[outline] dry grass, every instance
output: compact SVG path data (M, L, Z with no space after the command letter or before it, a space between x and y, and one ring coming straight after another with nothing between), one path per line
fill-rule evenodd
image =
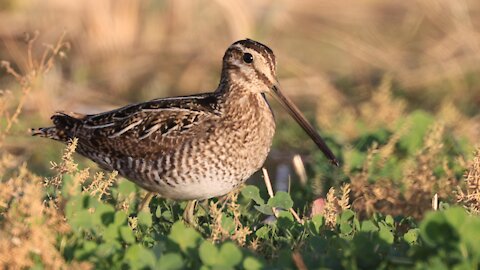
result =
M2 218L2 226L0 232L0 266L3 268L20 269L34 266L34 260L40 260L46 268L57 269L65 268L66 264L57 246L57 233L63 234L68 233L70 229L60 207L62 202L61 191L57 192L56 197L49 197L46 201L44 191L44 186L52 186L58 190L65 174L74 173L74 183L81 186L88 176L88 170L77 171L77 166L73 161L72 155L76 148L76 139L67 147L60 164L52 163L52 167L57 173L55 177L43 179L35 175L26 168L26 164L18 165L21 161L9 152L5 142L11 134L12 127L17 124L24 108L25 102L34 88L38 87L38 83L52 68L55 60L67 46L62 36L54 46L47 46L39 60L33 57L33 46L38 36L27 39L27 70L24 74L16 71L9 62L3 61L2 66L14 79L20 87L21 95L12 103L13 96L7 93L1 97L1 118L6 121L0 133L0 150L1 158L0 173L4 176L0 184L0 214ZM77 269L90 269L89 264L84 263L80 264L72 263L67 267ZM97 179L103 183L105 181Z
M87 169L77 171L77 166L72 157L77 143L75 138L66 148L60 164L54 164L53 168L58 174L50 178L42 179L28 171L24 165L10 178L5 181L0 182L1 195L0 210L3 220L0 232L0 255L0 266L8 268L23 268L33 266L35 257L39 257L45 267L52 269L72 268L77 269L91 269L90 265L86 263L78 264L74 262L67 265L58 248L57 235L67 235L70 229L63 212L67 197L80 192L96 196L100 199L107 195L111 184L115 179L117 173L113 173L105 180L102 173L91 176ZM72 176L72 183L67 194L62 194L60 187L62 179L67 175ZM45 199L45 186L54 186L54 194L48 194Z
M254 1L230 1L228 5L219 1L188 3L173 1L158 3L151 1L85 1L68 4L60 0L10 0L17 4L16 9L2 11L0 35L4 41L0 55L13 59L23 69L28 62L16 41L22 33L40 30L44 40L51 40L66 29L73 48L68 59L62 63L64 71L57 69L34 95L36 102L27 103L31 109L40 110L45 118L52 110L75 109L92 110L96 107L118 105L129 99L139 99L213 89L216 84L220 58L226 46L234 40L247 37L259 39L271 45L279 55L279 71L286 90L298 96L310 95L318 99L329 90L344 92L343 87L330 83L340 78L350 78L356 85L352 93L355 99L364 99L370 95L379 72L388 74L394 82L398 82L409 98L432 98L427 104L432 107L444 98L462 105L478 98L478 84L471 84L467 75L478 72L480 52L478 28L480 20L475 14L480 10L480 4L472 0L448 2L437 0L408 3L375 1L360 1L356 3L334 3L326 1L303 1L301 5L291 0L280 3L268 0ZM116 100L109 98L113 94Z
M331 187L326 195L326 198L318 198L312 203L311 216L312 217L315 215L323 215L325 219L326 226L330 228L334 228L337 223L337 216L343 211L351 208L350 195L351 189L349 184L342 185L340 194L335 194L337 193L334 187Z
M209 207L209 214L212 220L210 225L211 229L211 233L210 237L213 242L222 242L230 239L236 242L240 246L245 246L247 238L252 232L250 228L243 225L240 219L240 206L237 202L239 190L232 192L227 195L224 202L219 201L215 202L211 201ZM224 227L223 222L227 215L229 212L228 218L233 219L233 229L231 231ZM252 247L255 249L255 242Z
M457 202L464 205L466 209L467 209L473 214L480 215L480 150L477 150L476 154L474 158L464 176L464 186L457 186Z
M38 256L47 268L58 269L65 265L63 257L58 250L56 246L56 233L62 231L68 231L68 227L65 223L62 216L52 207L45 205L43 195L39 190L42 190L42 183L41 178L32 174L23 166L15 176L6 181L0 182L0 190L2 190L2 205L0 214L4 220L0 232L0 266L5 269L9 268L16 269L32 267L34 265L33 258Z
M373 183L369 181L370 173L370 169L378 169L384 166L383 160L388 157L388 153L390 153L391 142L397 140L396 135L392 136L390 142L383 146L374 145L369 151L361 173L348 173L352 183L352 189L354 201L353 208L358 211L370 215L375 212L389 213L395 215L406 215L421 218L425 212L431 209L431 200L435 193L445 200L450 200L457 182L453 170L444 159L440 158L440 152L443 147L443 139L444 125L439 123L435 123L425 137L423 147L415 156L407 161L402 172L403 177L400 182L396 182L389 179L378 179ZM444 172L441 176L434 174L435 170L440 167ZM374 161L377 155L381 158L379 163Z
M5 268L22 268L34 266L34 261L37 256L46 268L53 269L62 269L66 268L81 269L92 269L88 263L78 263L74 262L66 264L57 245L57 235L64 235L69 233L70 229L63 212L67 197L80 192L97 196L99 200L108 195L109 189L116 176L115 172L105 179L103 174L90 175L88 169L78 170L72 158L77 142L76 138L67 147L59 164L54 164L53 168L58 174L50 178L42 179L28 171L25 165L15 171L12 177L0 183L1 196L0 207L0 213L3 219L0 234L0 267ZM73 178L68 194L63 194L60 188L61 182L67 174ZM47 195L45 199L45 186L54 186L54 194ZM132 228L136 225L130 221ZM121 204L116 208L122 208Z
M0 214L2 218L2 227L0 231L0 267L5 268L19 269L34 266L34 257L39 257L47 268L58 269L65 265L63 257L56 247L56 232L67 232L69 228L63 217L50 202L46 202L43 197L43 183L41 178L35 175L26 168L26 164L21 164L21 160L9 152L5 141L10 134L13 126L17 124L24 108L25 102L29 94L36 85L37 80L50 70L53 65L54 60L59 54L64 45L63 38L58 41L57 45L44 50L41 58L38 62L32 55L33 45L37 37L37 35L27 40L27 70L24 74L16 71L9 62L3 61L1 66L5 69L7 74L11 75L18 84L21 90L21 94L15 102L10 101L15 98L7 94L1 96L1 103L0 116L4 123L0 132L0 152L1 158L0 173L3 177L0 183L1 196L0 203ZM77 268L82 266L77 264Z
M456 183L455 179L448 173L450 170L447 166L447 176L439 178L434 173L435 167L442 165L443 160L439 159L440 152L443 147L442 139L444 128L443 124L435 123L425 138L424 147L415 158L412 165L408 167L405 173L406 180L405 185L406 189L405 194L406 203L409 211L406 213L416 217L422 216L426 211L431 209L431 199L435 193L439 193L439 196L445 198L451 194Z

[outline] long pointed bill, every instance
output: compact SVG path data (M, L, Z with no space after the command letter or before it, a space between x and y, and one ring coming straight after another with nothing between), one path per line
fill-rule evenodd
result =
M281 104L298 123L311 138L319 148L324 154L334 165L339 166L339 162L338 161L333 153L318 133L289 98L283 95L278 86L276 85L272 88L274 95Z

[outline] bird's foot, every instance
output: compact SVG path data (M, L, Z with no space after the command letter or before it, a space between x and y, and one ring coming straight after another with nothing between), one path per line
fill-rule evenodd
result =
M183 218L185 222L193 227L197 227L198 225L196 219L194 215L194 212L196 204L196 200L190 200L192 201L188 201L183 214Z
M138 207L137 211L140 212L147 206L148 206L150 202L154 195L154 193L150 192L148 192L142 200Z

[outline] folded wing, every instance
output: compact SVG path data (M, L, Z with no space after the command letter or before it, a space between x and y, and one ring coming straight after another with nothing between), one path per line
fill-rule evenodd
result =
M58 113L52 116L58 138L68 139L78 138L80 153L89 156L93 153L107 153L111 156L143 157L173 150L194 137L208 136L215 121L219 119L221 113L215 96L208 94L174 98L158 99L143 103L126 106L116 110L94 115L85 115Z

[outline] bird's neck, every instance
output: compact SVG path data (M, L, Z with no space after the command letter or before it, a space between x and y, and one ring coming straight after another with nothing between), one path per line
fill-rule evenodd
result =
M226 116L230 115L235 117L237 120L239 115L243 115L242 118L254 118L259 119L265 116L272 117L270 108L262 92L258 90L259 86L253 84L230 73L228 77L222 75L222 79L215 93Z
M268 87L260 80L257 77L242 73L238 68L227 68L223 67L221 75L221 79L217 89L215 92L218 94L225 94L242 95L258 93L259 94L267 91Z

